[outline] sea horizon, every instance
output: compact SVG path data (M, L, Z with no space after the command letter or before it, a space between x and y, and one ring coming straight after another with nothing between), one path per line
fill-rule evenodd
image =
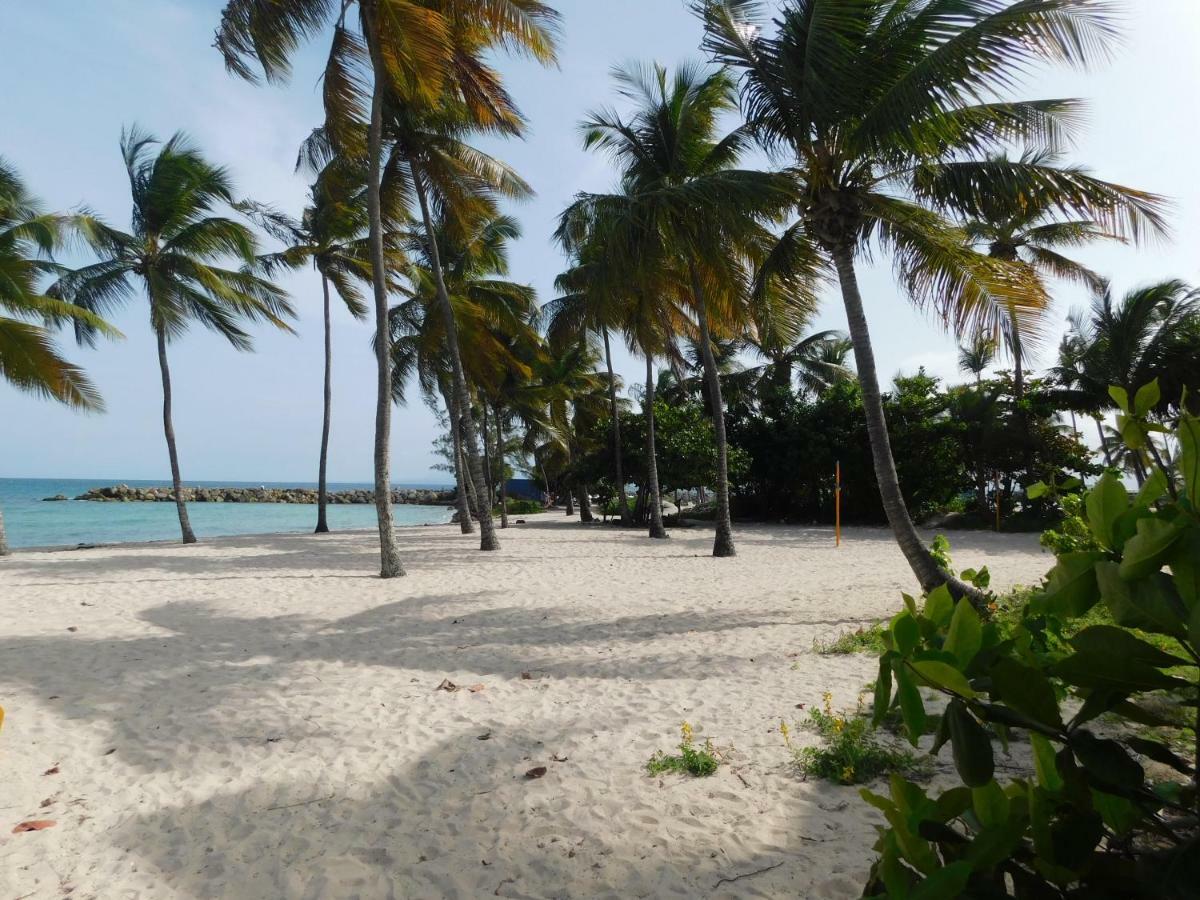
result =
M174 504L165 502L94 502L73 499L93 488L124 484L133 487L169 487L171 479L97 478L0 477L0 505L10 547L24 549L171 540L179 538L179 526ZM189 517L199 538L274 533L301 533L315 529L316 504L250 503L193 503L188 503ZM328 521L333 530L375 527L377 521L374 504L329 504ZM449 523L453 512L448 506L395 504L392 516L397 526ZM184 480L185 487L316 488L316 481L253 481L231 480ZM444 481L394 481L393 489L451 489L453 485ZM373 482L330 482L329 491L373 489ZM46 500L61 494L68 500Z

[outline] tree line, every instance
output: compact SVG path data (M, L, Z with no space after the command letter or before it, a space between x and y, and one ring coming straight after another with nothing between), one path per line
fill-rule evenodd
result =
M481 550L499 548L489 491L494 463L519 458L588 514L598 432L604 434L616 513L626 523L644 510L652 537L664 537L660 500L667 457L680 466L680 444L708 441L712 456L689 475L714 492L715 556L734 555L733 506L785 502L789 515L820 514L828 487L774 484L783 468L763 461L789 452L798 469L828 466L825 456L798 453L818 435L859 436L845 457L878 492L861 506L864 519L882 513L924 591L946 583L957 596L977 592L938 566L912 523L928 502L902 458L919 434L899 431L951 420L962 459L946 491L968 475L980 507L994 494L1001 433L1010 437L1001 502L1057 470L1090 466L1076 440L1058 440L1056 412L1104 415L1108 385L1161 380L1160 417L1170 418L1197 372L1196 293L1173 281L1115 300L1102 277L1071 259L1073 249L1095 242L1139 243L1168 232L1163 198L1103 180L1067 156L1083 107L1071 99L1012 99L1018 74L1049 63L1080 66L1101 58L1120 34L1107 8L1084 0L973 4L901 0L695 0L689 5L703 25L702 62L629 64L614 71L615 105L591 111L579 125L582 144L612 161L616 187L608 193L580 193L560 215L554 238L569 260L546 304L509 273L507 247L521 232L504 205L533 193L519 173L473 144L482 136L521 136L526 124L494 61L499 50L555 61L560 17L538 0L296 0L286 3L229 0L218 23L216 45L233 76L286 82L291 58L308 41L327 44L323 120L300 150L299 167L313 179L308 205L298 218L234 196L230 177L178 134L161 145L134 128L121 139L134 209L126 232L87 214L46 216L11 169L0 169L0 264L21 276L0 288L3 374L13 383L80 407L98 406L96 390L52 345L49 328L68 323L85 342L113 332L102 318L119 303L144 297L159 347L165 433L177 497L182 482L173 433L167 346L196 320L247 350L247 321L287 328L295 313L273 278L283 269L311 267L321 279L327 328L318 530L324 530L325 456L330 425L328 311L334 295L373 327L377 368L374 464L383 578L403 574L390 512L388 451L392 408L413 386L445 411L462 531L479 530ZM879 376L857 267L866 257L891 260L898 294L963 340L972 365L1001 353L1012 375L949 391L912 378L886 395ZM1064 280L1087 284L1098 296L1093 313L1073 327L1047 377L1032 379L1028 363L1049 325L1052 286ZM625 411L611 357L617 341L646 361L641 413ZM849 334L809 331L824 288L839 289ZM83 237L98 261L66 271L52 257L69 232ZM195 540L179 499L182 539ZM264 252L262 233L284 248ZM642 497L625 496L632 476Z

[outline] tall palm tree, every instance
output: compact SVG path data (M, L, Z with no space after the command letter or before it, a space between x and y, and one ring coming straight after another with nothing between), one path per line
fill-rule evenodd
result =
M270 208L251 207L246 210L273 236L285 245L284 251L259 257L259 264L268 275L279 269L296 269L309 265L320 275L323 306L324 352L322 423L318 471L318 506L315 533L328 533L327 460L331 426L332 396L331 285L351 315L357 319L366 319L368 310L357 282L371 282L370 251L367 239L368 221L364 186L353 165L336 158L320 171L310 189L310 201L298 221Z
M248 269L255 264L258 247L253 232L244 224L215 213L219 207L235 204L229 172L208 162L181 132L163 143L134 127L122 133L121 150L129 179L133 206L130 233L97 223L86 233L100 261L62 275L49 292L90 312L103 313L133 299L140 285L149 303L150 323L156 339L163 394L163 424L183 544L196 542L184 500L173 422L171 378L167 353L168 343L183 336L191 323L196 321L227 339L237 350L251 350L252 339L241 327L242 321L264 321L287 332L294 313L283 290ZM89 322L76 322L78 338L88 343L95 334ZM216 263L231 256L245 265L241 270L222 268Z
M381 578L403 575L391 516L389 451L392 389L391 354L388 344L388 284L381 191L385 141L385 109L410 115L451 103L460 105L473 123L484 129L513 131L520 119L497 74L483 59L494 48L513 49L545 62L553 61L556 14L539 0L309 0L269 3L257 0L227 0L215 42L231 72L254 82L258 65L268 80L283 81L290 76L290 60L300 43L333 28L323 83L327 133L336 150L349 157L365 157L376 336L377 386L375 453L375 496L381 543ZM496 545L486 513L481 519L481 546ZM468 446L475 446L473 426L464 415ZM415 173L412 185L423 198L421 173ZM455 390L465 395L465 381L455 373ZM422 211L429 232L429 218L424 201ZM361 139L363 123L367 124L365 147Z
M897 541L923 589L930 590L949 580L921 541L910 518L896 474L868 326L856 272L856 258L874 246L891 254L903 292L919 306L933 309L957 333L992 332L1015 308L1021 328L1034 338L1048 297L1030 265L977 254L950 215L977 219L994 190L1050 201L1065 219L1094 221L1107 232L1132 238L1163 226L1159 198L1100 181L1079 170L1033 159L1003 160L993 156L1015 142L1039 151L1057 149L1078 119L1078 103L1069 100L1011 101L1002 98L1029 67L1048 62L1082 63L1110 47L1116 31L1106 6L1087 0L1027 0L1023 2L924 2L920 0L788 0L773 14L758 0L692 0L705 28L704 46L714 60L732 68L740 79L742 110L761 145L776 155L787 154L799 199L798 218L783 239L808 258L816 254L836 270L852 338L881 500ZM952 590L978 597L967 585L952 580Z
M96 315L41 293L43 279L62 270L51 258L63 239L65 229L88 226L87 220L45 213L14 168L0 157L0 378L17 388L81 410L99 410L104 408L99 393L80 368L62 357L54 343L50 326L77 321L115 337L120 334ZM0 556L9 553L3 519L0 509Z
M601 336L608 379L611 438L613 447L614 481L618 496L618 508L622 524L629 525L630 512L622 467L622 448L619 406L617 398L617 379L613 366L609 329L619 326L620 306L625 298L611 288L609 274L601 271L602 262L590 259L599 255L594 249L583 247L578 254L580 258L575 265L557 277L555 287L562 295L544 305L542 312L547 321L547 332L551 340L561 342L573 335L583 336L587 331Z
M621 93L638 105L628 122L613 110L596 111L582 124L586 145L609 153L621 169L621 194L581 194L563 216L557 236L569 250L592 243L605 249L608 270L640 269L645 257L677 259L687 302L694 316L713 411L717 458L717 514L713 556L735 556L731 526L724 407L712 340L745 316L745 299L755 291L752 256L763 255L770 233L764 222L778 217L793 200L787 178L734 168L750 138L742 127L720 135L720 120L735 107L734 82L723 72L685 64L671 76L661 66L632 66L614 72Z
M771 339L749 335L745 338L745 344L767 360L764 364L746 368L732 377L749 382L748 387L763 395L770 388L791 387L794 383L804 395L820 395L835 384L852 379L855 375L846 362L852 349L847 335L835 330L824 330L808 334L793 343L780 345Z

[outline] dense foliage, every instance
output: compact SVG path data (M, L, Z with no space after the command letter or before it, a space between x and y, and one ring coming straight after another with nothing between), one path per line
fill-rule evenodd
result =
M1177 424L1182 479L1171 500L1168 473L1158 469L1133 498L1115 474L1106 473L1085 496L1084 513L1096 549L1061 553L1042 587L1027 598L1018 623L1004 630L940 588L919 605L910 596L886 633L875 696L875 721L898 707L911 741L934 732L933 753L949 744L962 785L932 797L914 783L893 775L888 796L861 792L887 819L866 895L893 897L1067 897L1191 897L1200 881L1200 842L1196 711L1200 698L1200 419L1184 414ZM992 741L1030 741L1036 777L997 781ZM1136 445L1147 428L1158 428L1145 417L1160 399L1157 384L1150 384L1133 399L1114 390L1126 430ZM922 689L932 689L945 705L935 730ZM1097 608L1111 621L1093 624Z

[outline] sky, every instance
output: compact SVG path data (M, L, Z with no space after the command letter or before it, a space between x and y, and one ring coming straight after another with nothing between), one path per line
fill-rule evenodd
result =
M136 123L162 137L183 129L211 160L231 168L239 194L299 213L307 185L293 171L297 145L322 118L318 81L324 48L317 44L302 51L289 86L258 87L228 76L211 42L222 0L43 0L35 4L0 0L0 82L7 86L0 104L0 152L51 210L87 207L120 228L129 228L128 186L117 147L122 127ZM1087 97L1089 124L1069 156L1105 178L1172 198L1172 240L1142 247L1091 247L1077 255L1111 279L1117 292L1170 277L1200 284L1200 182L1193 164L1200 145L1200 4L1193 0L1126 0L1125 39L1112 60L1088 73L1057 70L1033 73L1023 86L1022 97ZM523 59L498 63L530 124L526 139L487 146L515 166L537 191L536 198L513 209L525 232L511 253L512 278L534 285L543 301L553 296L553 279L566 262L551 240L556 216L578 190L608 191L616 179L605 158L582 151L576 124L588 110L613 101L610 67L629 60L656 60L668 65L699 58L700 27L683 0L557 0L564 21L559 66L547 70ZM176 428L184 480L315 481L321 411L322 344L319 283L310 271L283 280L300 314L295 335L256 331L255 353L240 353L198 326L170 347ZM0 477L166 478L170 473L162 433L159 376L145 302L137 299L112 318L126 339L87 350L61 340L70 357L85 367L107 402L103 414L81 415L0 384ZM331 481L371 480L375 372L368 326L335 309L333 430L329 463ZM955 341L900 296L883 259L860 274L881 377L925 370L957 381ZM415 398L393 415L392 472L396 482L442 481L430 446L438 430L433 414ZM1038 362L1049 365L1068 312L1089 299L1078 289L1056 286L1050 339ZM813 328L845 328L845 319L837 296L830 290ZM621 348L616 368L632 384L645 370Z

